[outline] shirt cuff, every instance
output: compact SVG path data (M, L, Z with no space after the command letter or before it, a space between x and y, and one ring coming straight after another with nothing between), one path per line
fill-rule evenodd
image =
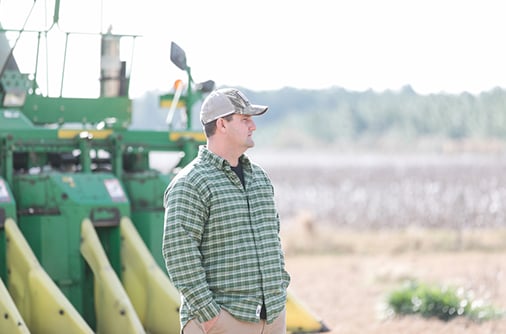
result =
M201 322L202 323L208 321L212 319L218 315L221 309L219 305L215 302L213 301L207 305L199 310L198 313L197 317L200 323Z

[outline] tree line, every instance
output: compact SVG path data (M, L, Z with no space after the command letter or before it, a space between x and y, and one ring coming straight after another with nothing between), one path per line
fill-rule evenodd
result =
M308 146L362 140L366 139L372 142L385 138L407 141L415 141L421 138L437 138L453 140L472 139L485 140L489 139L506 140L506 91L498 87L475 95L466 92L459 94L442 93L425 95L418 94L408 85L399 90L388 90L381 92L370 90L359 92L337 87L319 90L287 88L269 91L254 91L241 88L252 102L269 105L270 109L264 116L255 119L259 129L260 140L268 141L274 145L303 145ZM158 93L152 92L134 102L134 127L162 129L167 111L159 109L157 101ZM194 127L199 128L198 115L198 104L192 115Z

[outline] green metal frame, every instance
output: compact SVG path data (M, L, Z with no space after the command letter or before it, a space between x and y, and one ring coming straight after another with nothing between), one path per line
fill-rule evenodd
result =
M31 120L35 125L56 124L62 125L66 123L70 123L91 124L96 125L103 121L105 126L110 124L114 127L121 128L126 128L131 122L131 117L132 111L131 100L127 97L122 96L116 97L102 97L97 99L75 98L66 98L60 97L56 98L46 97L38 95L28 95L22 110L23 114ZM104 122L110 121L108 124Z
M150 152L181 152L181 157L175 168L186 166L197 154L199 146L206 142L202 131L193 131L190 114L195 103L202 99L213 83L195 84L183 53L184 63L182 67L188 74L187 90L176 101L174 92L160 96L160 105L175 103L188 114L186 127L181 130L154 131L129 129L132 117L132 100L127 96L88 98L52 97L40 95L37 88L37 73L30 75L8 69L0 77L0 104L6 94L12 92L25 94L22 105L14 106L0 105L0 175L12 198L10 203L0 203L0 212L15 219L38 260L53 280L92 328L96 326L93 301L93 273L80 254L81 222L88 217L94 225L102 245L114 270L121 277L121 244L119 221L121 217L130 217L149 250L160 267L166 271L161 251L163 224L163 192L175 174L158 172L151 165ZM8 283L9 277L5 261L5 233L0 225L0 277ZM109 182L117 182L126 196L121 199L113 199L105 184ZM55 1L54 24L59 21L59 1ZM39 57L40 38L48 31L38 33L36 58ZM65 70L65 60L62 71L62 86ZM65 44L64 58L68 52ZM66 33L66 42L70 33Z
M0 184L1 190L0 195L0 278L5 282L7 278L6 253L6 237L4 227L5 222L7 218L16 219L16 203L15 198L12 193L9 186L4 179L0 177Z

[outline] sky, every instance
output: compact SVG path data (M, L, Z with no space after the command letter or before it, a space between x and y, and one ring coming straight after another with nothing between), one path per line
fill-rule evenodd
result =
M239 86L254 90L271 90L289 87L304 89L322 89L336 86L355 91L397 89L409 84L419 94L446 92L458 94L465 91L475 94L498 87L506 88L506 22L504 15L506 2L498 0L310 0L242 0L182 0L178 1L154 0L106 0L68 1L62 0L58 27L63 31L105 31L111 24L113 33L143 35L135 40L135 55L131 72L131 92L134 97L150 90L170 90L176 78L186 80L185 74L170 62L170 44L172 40L184 49L195 82L214 80L218 86ZM21 26L33 2L22 0L0 0L0 21L5 26ZM74 59L79 59L80 68L91 61L80 52ZM33 23L41 12L34 10L28 23ZM52 1L47 1L48 12L52 15ZM42 7L43 0L39 0L37 6Z

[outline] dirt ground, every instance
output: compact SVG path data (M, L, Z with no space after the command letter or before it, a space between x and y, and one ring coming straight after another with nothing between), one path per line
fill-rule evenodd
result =
M502 310L506 309L506 252L466 252L428 253L412 252L398 255L386 254L300 255L287 255L286 260L287 269L292 275L291 291L331 329L331 333L349 334L356 333L443 333L447 334L460 333L506 333L506 318L477 323L462 317L446 322L435 319L426 319L419 316L386 317L385 302L386 295L393 289L399 288L404 280L414 278L427 282L457 286L473 290L476 296Z

